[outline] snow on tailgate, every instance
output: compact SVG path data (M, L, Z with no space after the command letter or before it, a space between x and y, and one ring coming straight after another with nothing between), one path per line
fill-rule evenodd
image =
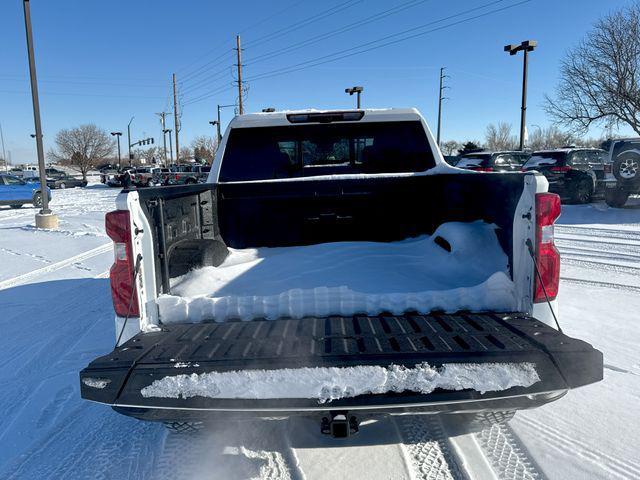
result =
M197 396L210 398L243 399L311 398L318 399L319 403L366 394L410 391L428 394L438 388L449 390L473 389L482 393L489 391L500 391L516 386L529 387L540 380L533 363L444 364L441 368L434 368L425 362L412 368L394 365L388 367L368 366L266 370L251 370L168 376L156 381L141 390L143 397L178 398L189 398Z
M214 320L292 317L364 314L375 315L385 311L397 314L412 310L425 313L435 310L453 312L461 310L478 311L512 311L515 307L514 285L508 274L508 258L502 249L495 233L496 226L477 221L469 223L452 222L443 224L430 236L422 236L395 242L337 242L295 247L232 250L226 260L218 267L204 267L172 280L172 294L162 296L157 300L162 323L197 322Z

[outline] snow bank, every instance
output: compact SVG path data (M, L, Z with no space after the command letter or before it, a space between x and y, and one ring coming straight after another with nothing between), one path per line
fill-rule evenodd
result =
M533 363L444 364L441 368L435 368L423 362L413 368L392 365L388 367L372 366L360 366L341 368L310 368L267 370L251 370L168 376L156 381L141 390L143 397L178 398L188 398L197 396L210 398L245 399L305 398L318 399L319 403L366 394L411 391L427 394L438 388L449 390L473 389L482 393L489 391L500 391L516 386L529 387L540 380Z
M215 320L292 317L364 314L374 315L387 311L397 314L412 310L426 313L435 309L450 312L462 310L479 311L507 311L515 308L514 286L508 275L508 259L498 242L494 226L478 221L470 223L451 222L442 225L430 236L423 236L396 242L338 242L296 247L233 250L220 267L204 267L172 280L172 294L160 296L157 301L162 323L195 322ZM443 248L447 241L451 248Z

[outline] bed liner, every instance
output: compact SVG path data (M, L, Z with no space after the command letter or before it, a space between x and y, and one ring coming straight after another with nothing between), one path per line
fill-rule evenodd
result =
M461 313L453 315L408 313L403 315L383 314L376 316L359 315L311 318L166 325L159 332L140 333L107 355L96 359L80 373L82 398L114 406L123 413L152 420L176 418L175 410L191 415L198 411L259 412L277 411L292 414L313 410L324 411L365 408L378 413L421 409L440 412L484 408L504 409L533 407L549 401L549 396L562 394L570 389L602 380L602 354L585 342L568 337L525 314ZM320 405L316 399L230 399L197 397L187 398L144 398L140 391L156 380L173 375L227 371L313 367L344 367L360 365L400 365L411 367L424 362L436 367L449 363L534 363L541 380L528 388L514 387L504 391L483 393L467 390L452 392L437 390L429 394L409 392L363 395L335 400ZM103 388L91 387L86 379L107 380Z

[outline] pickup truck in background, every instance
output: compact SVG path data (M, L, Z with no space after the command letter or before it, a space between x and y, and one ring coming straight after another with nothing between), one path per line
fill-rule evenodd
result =
M119 413L181 429L207 422L255 417L316 416L322 432L341 438L357 431L360 420L372 417L410 413L437 414L480 423L507 421L517 410L537 407L562 397L568 390L602 380L603 355L589 344L561 333L555 319L561 260L553 242L553 225L560 212L559 196L547 192L548 182L539 172L489 173L460 170L446 164L422 116L414 109L282 112L240 115L232 121L217 152L207 183L124 191L117 197L117 210L106 214L106 229L115 246L115 259L110 275L115 315L116 344L113 351L94 360L80 373L81 397L111 406ZM488 278L480 273L495 250L500 268ZM368 280L363 291L347 282ZM279 288L287 275L292 282Z

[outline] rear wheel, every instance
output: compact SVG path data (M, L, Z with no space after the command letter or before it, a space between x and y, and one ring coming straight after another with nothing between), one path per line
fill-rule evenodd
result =
M632 152L628 152L622 154L614 160L613 167L613 173L617 180L625 184L635 184L640 183L640 155Z
M66 187L66 183L62 182L58 185L58 188L63 189L67 188Z
M607 188L605 191L605 201L608 206L616 208L620 208L624 206L627 201L629 196L629 192L627 190L619 188Z
M584 178L579 180L576 186L575 186L573 198L576 203L585 204L590 202L593 192L593 182L589 179Z
M42 197L41 192L36 192L33 196L32 198L32 202L35 207L41 207L42 205Z

